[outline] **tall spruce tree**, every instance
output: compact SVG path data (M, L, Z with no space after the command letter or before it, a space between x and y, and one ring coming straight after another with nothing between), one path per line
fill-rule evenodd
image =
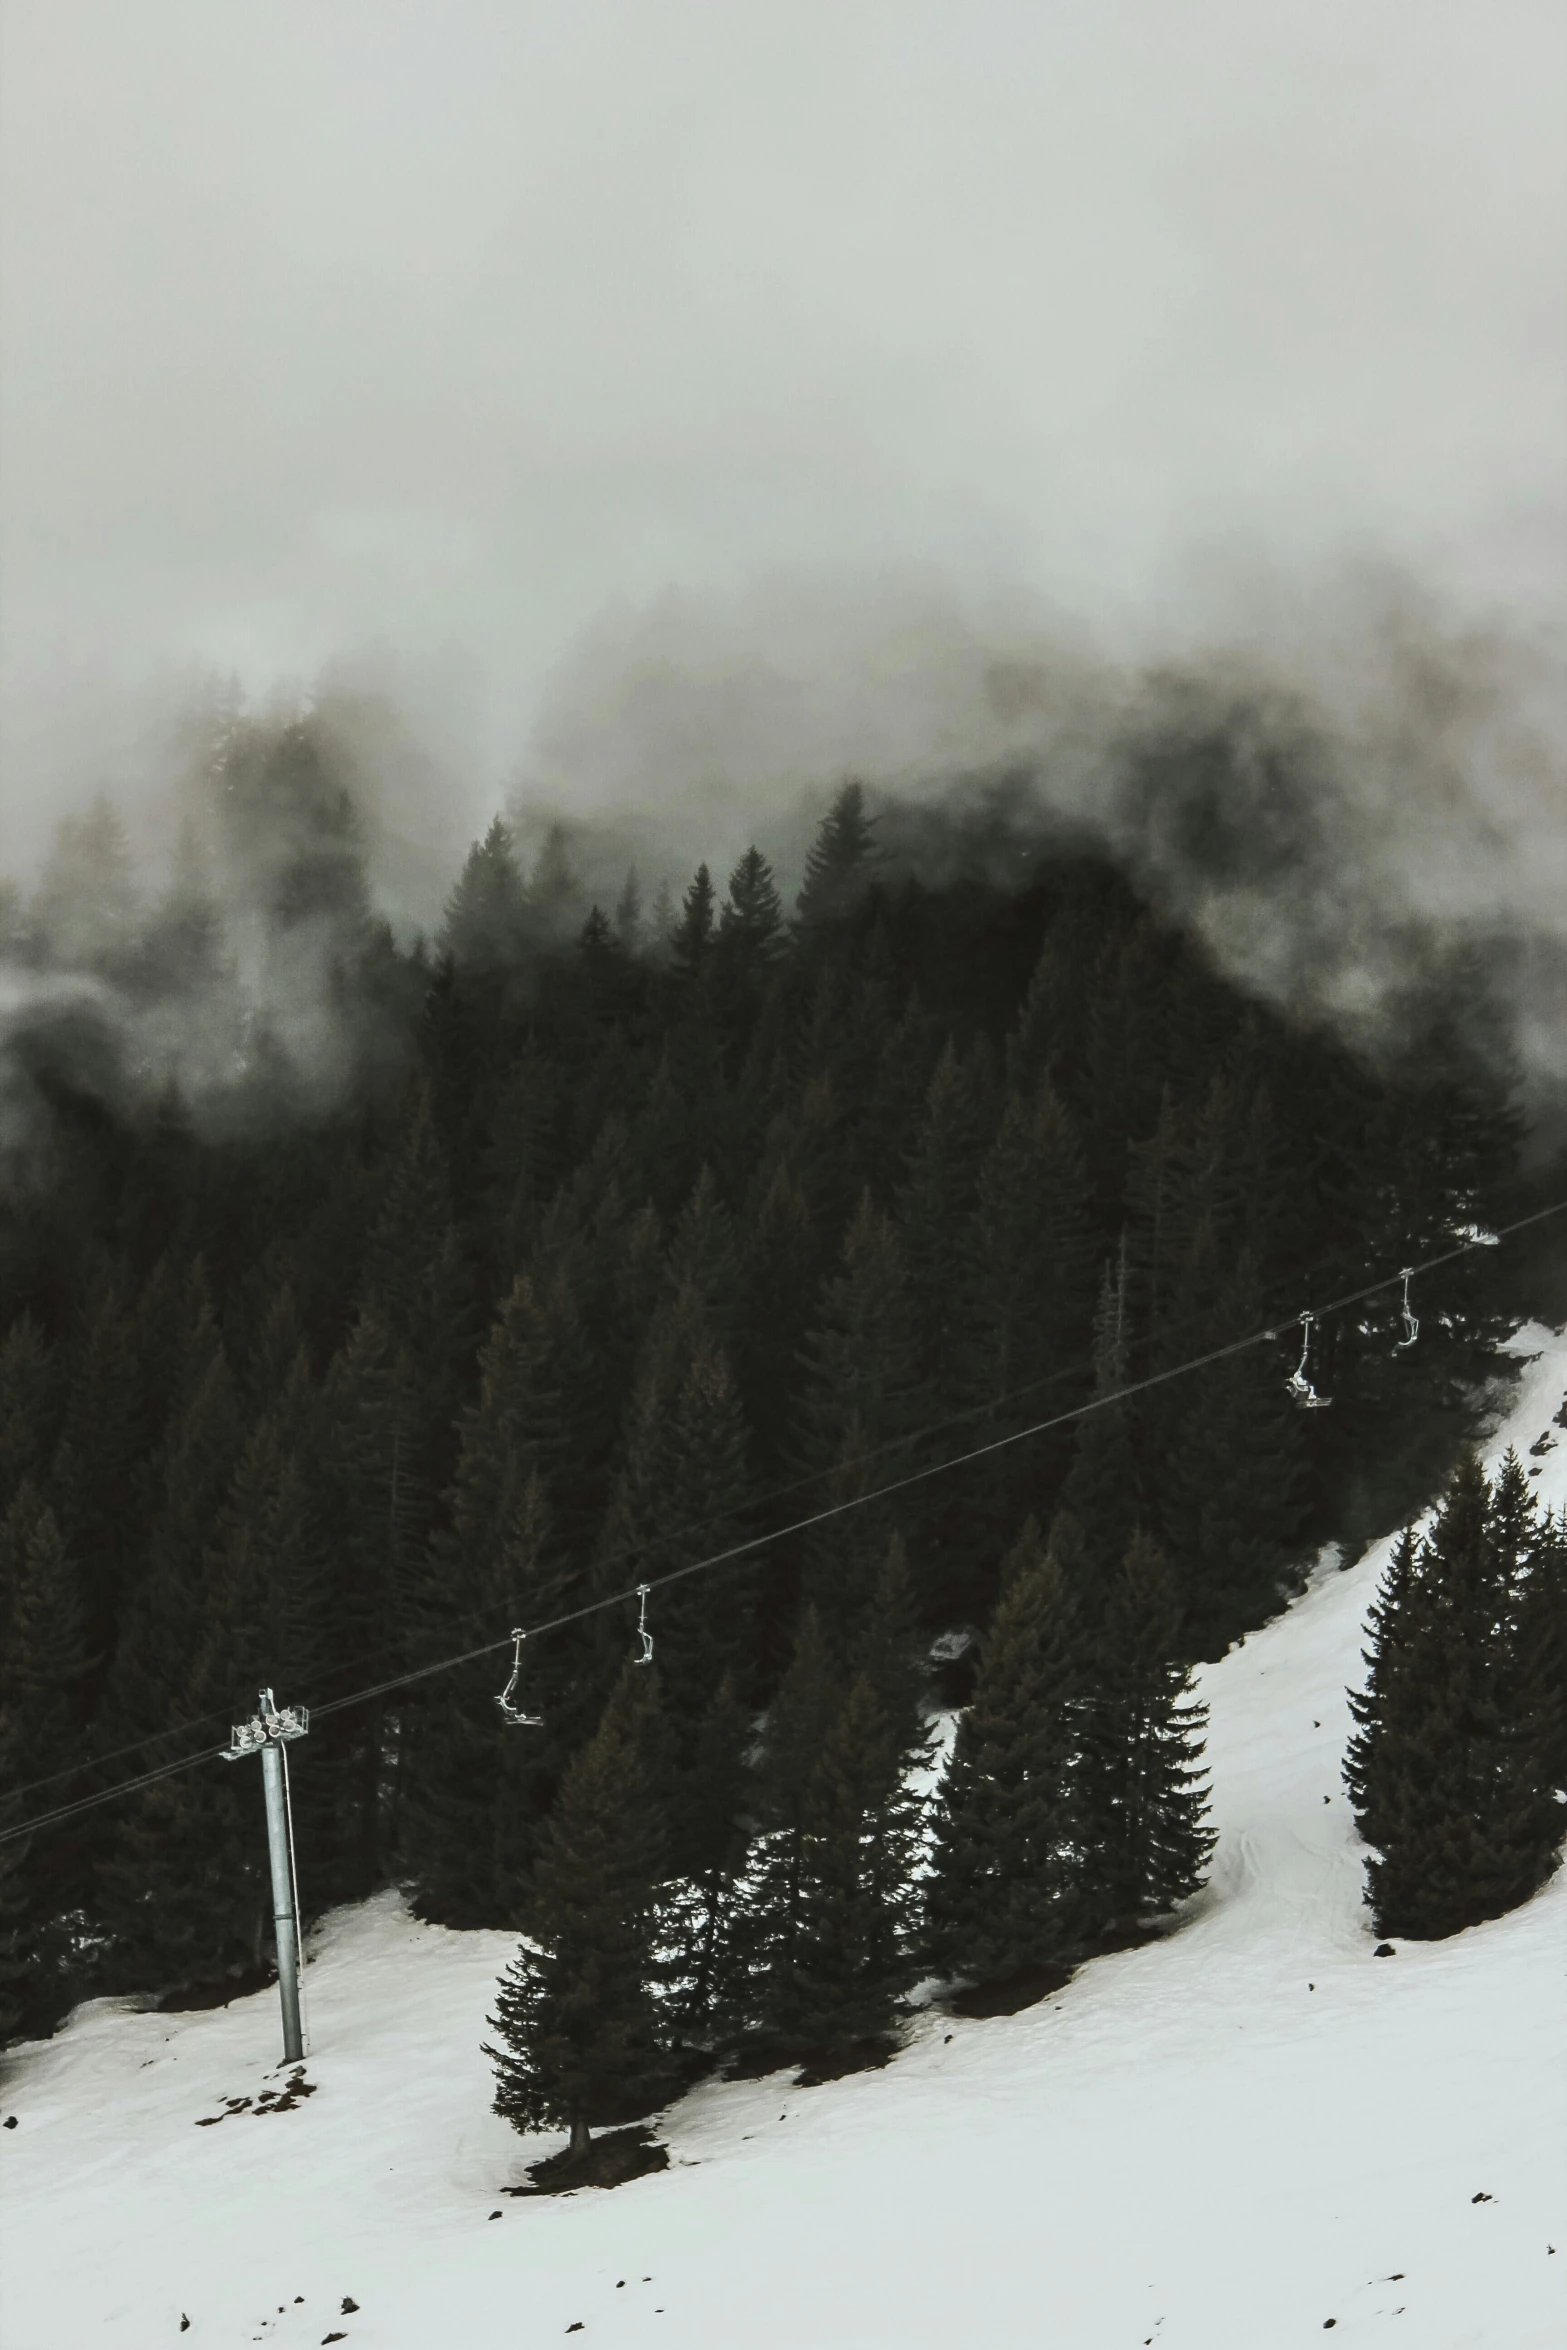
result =
M753 844L730 874L726 898L718 917L716 966L727 1028L734 1043L746 1038L764 989L783 952L785 940L783 909L770 865Z
M763 1851L755 1896L761 1964L753 1989L758 2021L766 2034L794 2049L834 2053L887 2035L899 2016L902 1997L918 1974L916 1879L923 1808L905 1784L910 1751L902 1745L869 1675L861 1673L843 1694L808 1773L795 1836Z
M764 1830L753 1847L734 1944L733 2006L738 2018L790 2053L836 2051L886 2034L917 1971L916 1888L922 1808L906 1783L914 1752L907 1730L889 1712L887 1658L866 1660L882 1671L861 1670L844 1687L831 1672L819 1620L809 1607L801 1620L792 1661L766 1722L760 1774Z
M975 1209L962 1236L961 1253L966 1279L959 1353L965 1397L971 1407L993 1406L986 1433L1071 1411L1089 1395L1091 1339L1101 1251L1093 1225L1087 1172L1075 1122L1047 1082L1031 1094L1008 1096L998 1130L980 1168ZM1072 1455L1073 1433L1069 1425L1011 1448L988 1461L975 1512L993 1538L992 1557L1023 1516L1048 1513L1059 1496Z
M503 818L495 816L483 838L471 848L461 876L446 907L439 945L463 969L484 970L513 964L521 958L528 942L528 905L513 835Z
M37 1321L25 1312L17 1317L0 1341L0 1510L8 1507L21 1479L40 1472L46 1447L51 1401L51 1354Z
M936 1836L927 1893L928 1945L932 1962L945 1972L998 1982L1057 1964L1074 1945L1080 1928L1075 1777L1084 1664L1062 1567L1030 1519L1004 1565L1000 1597L981 1646L972 1701L962 1716L939 1796Z
M1073 1520L1073 1539L1055 1546L1073 1578L1073 1596L1087 1628L1102 1622L1127 1545L1144 1516L1133 1404L1115 1400L1130 1376L1126 1257L1123 1249L1115 1266L1104 1268L1095 1320L1093 1407L1079 1420L1072 1464L1062 1491L1062 1511Z
M688 1285L672 1296L648 1337L645 1365L629 1409L623 1451L600 1537L595 1580L604 1592L660 1581L701 1555L740 1540L749 1488L744 1417L726 1355L714 1341L700 1295ZM655 1596L654 1607L660 1674L677 1749L684 1762L711 1694L727 1670L743 1680L750 1672L754 1571L741 1564L717 1588L700 1578L676 1582Z
M842 1270L823 1290L819 1319L806 1348L807 1383L801 1402L804 1459L822 1472L823 1502L848 1502L915 1464L915 1453L898 1445L929 1417L928 1391L921 1376L916 1328L903 1258L894 1227L866 1192L844 1243ZM892 1522L884 1506L875 1505L830 1521L808 1539L806 1591L831 1624L846 1625L863 1610Z
M496 2073L495 2110L523 2132L566 2127L573 2155L587 2152L593 2123L604 2109L631 2107L656 2089L664 2061L654 1974L656 1891L665 1867L665 1823L649 1781L648 1756L657 1697L655 1678L626 1666L595 1733L568 1769L532 1871L526 1899L527 1938L500 1978L491 2027L498 2045L485 2044Z
M1542 1747L1542 1776L1545 1784L1559 1795L1567 1797L1567 1521L1547 1516L1536 1530L1528 1551L1527 1571L1517 1612L1520 1671L1532 1707L1536 1708Z
M851 910L864 890L874 855L873 836L874 820L867 815L864 786L856 779L848 779L839 787L807 855L803 883L796 901L799 924L805 929L820 929Z
M672 2024L682 2032L701 2032L733 2009L739 1895L751 1838L748 1816L752 1785L747 1755L754 1739L753 1718L739 1700L732 1676L726 1673L697 1725L688 1762L672 1772L669 1851L671 1876L661 1895L659 1929L664 1996Z
M88 1663L85 1613L77 1576L53 1513L30 1484L23 1484L0 1528L0 1829L13 1824L37 1801L13 1792L81 1764L87 1754L82 1725L83 1682ZM82 1830L77 1828L0 1848L0 2012L10 2006L14 2019L47 2022L52 2000L72 1972L72 1927L88 1887ZM83 1781L74 1780L49 1791L67 1798L83 1791Z
M1407 1534L1394 1555L1371 1620L1367 1686L1350 1696L1357 1727L1346 1754L1345 1779L1361 1832L1373 1851L1367 1867L1368 1899L1378 1931L1435 1940L1514 1908L1536 1890L1557 1862L1567 1818L1550 1783L1553 1708L1520 1644L1531 1559L1538 1542L1549 1556L1554 1530L1538 1527L1522 1467L1510 1453L1492 1489L1476 1455L1460 1462L1428 1538L1418 1544Z
M1215 1836L1206 1823L1207 1800L1201 1764L1206 1708L1191 1697L1188 1668L1178 1655L1183 1610L1178 1586L1166 1556L1146 1533L1133 1536L1098 1629L1082 1720L1082 1744L1077 1776L1077 1814L1081 1873L1079 1895L1083 1930L1090 1941L1118 1941L1200 1889Z

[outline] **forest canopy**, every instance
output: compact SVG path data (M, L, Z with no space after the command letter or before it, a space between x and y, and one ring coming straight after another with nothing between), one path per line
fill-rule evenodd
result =
M892 1544L916 1644L985 1625L1023 1528L1042 1528L1081 1640L1108 1654L1132 1554L1142 1672L1213 1656L1274 1609L1314 1544L1368 1533L1418 1496L1456 1444L1499 1327L1470 1260L1425 1285L1419 1346L1403 1352L1396 1290L1316 1326L1310 1374L1331 1410L1300 1412L1287 1391L1303 1310L1433 1255L1491 1217L1520 1140L1504 1058L1476 1049L1484 1007L1462 973L1405 1013L1403 1050L1384 1064L1244 993L1098 849L988 812L942 831L843 785L820 826L791 906L758 849L649 910L635 875L587 910L561 835L528 867L500 818L467 857L436 940L400 945L372 908L354 809L303 724L230 746L208 835L190 841L165 900L142 903L111 810L78 823L34 898L0 908L11 964L36 979L83 970L139 1012L132 1054L91 998L41 991L5 1046L0 1249L0 1825L136 1767L111 1758L155 1733L175 1756L252 1711L259 1684L314 1706L588 1602L1169 1370L1277 1319L1280 1337L764 1547L734 1570L675 1587L654 1611L676 1847L693 1869L724 1835L701 1816L700 1747L721 1700L742 1723L773 1701L811 1615L836 1671L872 1653ZM632 1642L632 1611L588 1619L528 1652L538 1736L508 1739L493 1663L473 1665L321 1719L295 1777L302 1876L312 1908L402 1882L423 1914L457 1925L513 1923L566 1770L596 1733ZM182 1773L0 1856L0 1912L15 2011L37 2017L82 1988L207 1983L259 1959L267 1906L252 1787L219 1766ZM206 1005L200 1088L164 1081L157 1054Z

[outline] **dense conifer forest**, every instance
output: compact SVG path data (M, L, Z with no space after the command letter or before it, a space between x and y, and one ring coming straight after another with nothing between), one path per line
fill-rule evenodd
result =
M209 1743L269 1685L318 1713L293 1769L300 1875L311 1912L396 1881L429 1919L529 1931L496 2019L508 2111L578 2121L618 2066L623 2085L668 2061L669 2025L804 2049L873 2042L922 1968L977 1980L1022 1975L1135 1932L1199 1883L1208 1842L1188 1670L1270 1615L1314 1544L1397 1520L1452 1452L1499 1326L1470 1261L1425 1284L1419 1345L1403 1352L1396 1291L1316 1327L1309 1373L1329 1410L1290 1399L1302 1311L1435 1253L1492 1216L1520 1139L1505 1067L1472 1048L1451 988L1405 1010L1403 1050L1378 1062L1246 995L1097 848L988 807L938 825L840 788L788 903L758 850L648 911L634 874L605 905L586 903L558 838L527 870L503 821L472 849L434 941L400 945L370 904L352 803L305 723L235 730L169 895L137 904L108 810L75 827L36 897L0 904L12 960L35 975L85 970L145 1015L223 1000L242 951L319 975L332 1083L255 1021L200 1098L131 1061L89 994L43 1000L9 1035L0 1257L0 1824ZM197 1993L259 1966L270 1924L255 1772L212 1762L0 1851L0 2000L5 2028L45 2022L86 1989ZM817 1524L653 1596L644 1673L631 1602L524 1645L517 1700L542 1726L517 1730L496 1709L506 1655L318 1710L1144 1381L1276 1319L1280 1338ZM938 1799L928 1899L914 1901L910 1780L932 1695L970 1704ZM242 935L213 876L242 863L252 885ZM584 1932L600 2001L583 2056Z

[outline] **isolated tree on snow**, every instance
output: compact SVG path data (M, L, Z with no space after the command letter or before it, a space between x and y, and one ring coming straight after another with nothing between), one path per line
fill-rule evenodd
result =
M595 2111L607 2101L634 2101L657 2081L661 2064L660 2025L653 1979L657 1888L665 1865L665 1820L647 1767L656 1740L654 1675L626 1666L594 1735L568 1768L542 1841L526 1899L527 1937L501 1977L491 2027L501 2045L485 2047L498 2077L493 2108L524 2132L566 2127L573 2155L586 2152Z
M1510 1453L1493 1490L1473 1454L1460 1463L1428 1539L1418 1545L1407 1535L1396 1551L1372 1617L1366 1688L1350 1695L1357 1728L1348 1748L1344 1774L1362 1834L1374 1850L1367 1869L1368 1897L1378 1931L1434 1940L1509 1911L1536 1891L1556 1862L1567 1818L1549 1783L1552 1709L1533 1658L1524 1658L1519 1635L1533 1554L1538 1546L1549 1559L1556 1533L1539 1526L1521 1465Z

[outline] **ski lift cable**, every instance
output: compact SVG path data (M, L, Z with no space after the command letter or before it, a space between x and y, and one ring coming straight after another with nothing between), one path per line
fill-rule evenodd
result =
M1031 1394L1060 1385L1079 1374L1085 1366L1079 1361L1007 1390L980 1403L893 1437L855 1456L860 1466L906 1450L950 1429L990 1417L1009 1404ZM671 1530L662 1538L667 1543L683 1543L741 1513L760 1509L789 1495L820 1484L829 1472L817 1468L758 1495L748 1496L745 1502ZM1493 1233L1470 1238L1462 1246L1411 1271L1428 1270L1496 1242L1524 1226L1567 1209L1567 1198ZM1160 1324L1158 1336L1164 1340L1209 1317L1212 1304L1205 1304L1182 1316ZM1264 1285L1263 1294L1289 1286L1297 1288L1302 1277L1309 1281L1315 1268L1289 1272ZM629 1544L609 1553L600 1563L604 1568L638 1556L638 1546ZM387 1653L385 1646L328 1671L328 1678L370 1662L374 1655ZM451 1620L451 1629L484 1620L491 1610L472 1610ZM1356 1294L1362 1299L1392 1285L1391 1278L1373 1285L1371 1289ZM376 1694L384 1694L384 1688L401 1685L400 1681L385 1684ZM1262 1335L1277 1336L1276 1329L1271 1328ZM956 1459L942 1466L961 1465ZM1056 1420L1042 1425L1060 1424Z
M644 1588L650 1592L736 1561L770 1545L1055 1428L1150 1391L1184 1375L1277 1340L1278 1326L1269 1325L1228 1343L942 1461L926 1465L903 1476L674 1569L654 1579L593 1600L530 1628L529 1637L543 1636L639 1598ZM313 1718L339 1711L505 1649L506 1639L487 1643L313 1708ZM1317 1323L1399 1285L1403 1270L1340 1296L1311 1311ZM1469 1240L1410 1269L1414 1273L1427 1273L1494 1242L1488 1238ZM1567 1209L1565 1199L1497 1231L1497 1239Z
M955 1428L992 1415L1024 1397L1062 1384L1080 1373L1084 1364L1076 1362L890 1439L856 1456L863 1466ZM216 1722L228 1722L227 1711L215 1710L83 1759L9 1791L0 1801L8 1805L28 1795L102 1768L108 1764ZM825 1471L813 1470L735 1506L672 1530L664 1539L672 1543L687 1541L738 1514L738 1509L754 1510L820 1483ZM1494 1236L1470 1238L1463 1246L1420 1267L1402 1268L1399 1277L1405 1282L1406 1329L1420 1327L1408 1310L1408 1280L1415 1274L1467 1254L1567 1208L1567 1199L1498 1229ZM1207 1317L1212 1305L1206 1304L1159 1326L1159 1336L1165 1340ZM388 1650L384 1645L327 1670L327 1681L363 1667ZM1265 1285L1264 1291L1296 1285L1303 1276L1297 1269ZM490 1610L474 1610L453 1620L452 1628L485 1620ZM635 1545L610 1553L601 1564L610 1565L637 1556ZM1415 1343L1412 1335L1400 1342L1400 1348ZM1377 1286L1390 1288L1391 1280Z
M25 1839L41 1830L61 1824L109 1800L132 1793L184 1771L223 1757L227 1750L221 1746L213 1746L154 1768L111 1787L74 1800L25 1821L0 1827L0 1847Z
M674 1569L661 1576L596 1599L526 1630L526 1637L539 1637L569 1626L697 1574L716 1570L787 1538L1038 1435L1167 1384L1188 1373L1230 1359L1261 1344L1278 1342L1278 1325L1271 1325L961 1453ZM1316 1322L1342 1313L1413 1278L1429 1273L1567 1210L1567 1198L1358 1288L1311 1310ZM223 1754L223 1747L212 1747L0 1830L0 1847ZM513 1633L403 1672L310 1709L316 1720L496 1654L514 1641Z

